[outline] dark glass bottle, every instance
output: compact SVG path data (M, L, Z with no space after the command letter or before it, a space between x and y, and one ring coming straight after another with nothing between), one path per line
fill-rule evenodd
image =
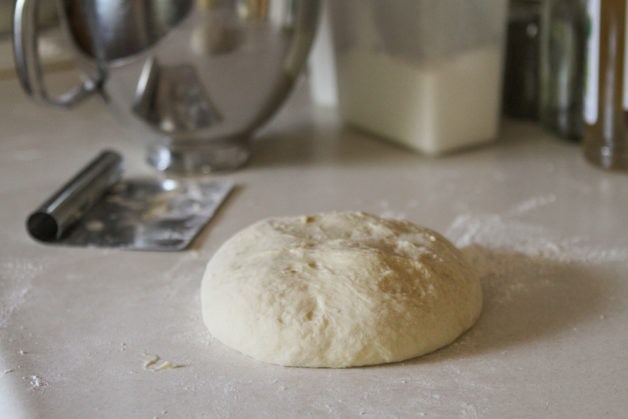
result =
M627 0L588 0L587 11L590 23L590 28L587 46L587 74L585 94L585 134L583 140L584 154L588 161L602 168L628 170L628 111L628 96L626 54L626 7Z
M503 95L503 111L505 115L518 118L526 118L537 119L539 103L539 56L541 0L510 0L509 5L506 49L505 54L505 65Z
M583 96L585 73L585 58L587 27L586 0L545 0L543 5L541 25L541 84L539 117L542 124L562 138L577 140L581 139L583 128Z

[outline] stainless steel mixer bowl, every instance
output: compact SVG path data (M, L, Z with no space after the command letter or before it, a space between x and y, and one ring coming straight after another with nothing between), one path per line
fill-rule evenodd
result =
M38 0L17 0L14 16L14 48L18 73L24 89L35 99L55 106L69 107L97 92L124 121L139 128L147 142L149 163L160 171L195 174L237 168L249 159L251 134L271 117L284 100L308 55L318 20L319 0L58 0L60 14L75 49L78 66L84 74L84 82L74 90L58 97L52 97L47 93L36 53L37 31L34 22Z

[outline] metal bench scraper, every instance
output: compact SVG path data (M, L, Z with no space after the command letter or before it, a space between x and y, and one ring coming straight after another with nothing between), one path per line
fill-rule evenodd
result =
M122 179L122 157L114 151L104 151L92 161L28 217L27 229L32 237L42 242L85 247L108 247L135 250L176 251L185 249L210 220L234 187L233 182L226 180L188 179Z

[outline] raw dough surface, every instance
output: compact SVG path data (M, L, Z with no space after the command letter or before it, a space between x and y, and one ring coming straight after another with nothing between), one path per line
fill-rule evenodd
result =
M203 318L211 333L224 344L256 359L281 365L309 367L349 367L401 361L430 352L451 342L473 325L479 316L482 304L482 291L478 276L457 248L438 233L403 220L383 219L367 213L351 212L335 212L315 215L266 219L244 229L225 242L208 264L202 283L201 297Z

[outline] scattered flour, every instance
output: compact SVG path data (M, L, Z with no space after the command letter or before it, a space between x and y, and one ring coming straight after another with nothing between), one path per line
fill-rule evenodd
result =
M528 211L551 202L551 197L532 199L514 207L516 209L504 215L480 215L462 214L455 218L444 234L461 249L463 253L480 274L487 298L487 304L504 305L525 295L536 294L557 285L551 273L578 265L598 265L614 262L628 262L628 249L624 247L603 247L593 244L581 237L563 237L550 229L513 218L511 214L519 215L524 211Z
M614 262L628 262L628 245L615 244L615 246L592 242L588 238L577 236L564 236L548 227L533 223L524 219L527 214L542 210L556 202L558 198L554 193L530 196L499 213L476 214L466 211L460 213L442 233L461 249L470 262L478 269L489 301L493 304L504 305L524 295L536 292L556 285L552 272L568 269L567 266L586 265L601 265ZM396 208L384 199L378 203L378 213L384 217L397 218L409 218L403 210L409 210L417 204L411 201L404 207Z
M392 209L389 202L385 200L378 202L379 209L377 212L380 216L384 218L403 219L409 218L405 212L399 211ZM417 201L412 201L408 203L408 208L413 208L412 203Z
M0 277L2 280L0 298L0 328L6 327L8 321L16 309L24 304L30 291L31 283L34 278L44 270L43 265L32 261L28 259L14 259L10 260L0 261L0 274L11 273L5 277Z
M26 376L22 378L28 383L30 389L33 390L38 390L48 385L47 381L40 376L36 375L29 375L31 376Z
M550 229L520 221L520 217L526 214L552 204L558 200L555 194L548 194L531 197L514 205L502 214L486 214L482 215L462 214L455 218L445 235L461 248L473 245L478 245L488 248L517 252L526 256L542 258L563 263L577 262L598 264L602 263L628 261L628 248L601 247L588 243L583 237L561 237Z
M506 216L515 216L522 215L529 212L548 205L556 201L557 197L553 194L544 195L532 197L516 205L508 211L506 212Z
M589 243L581 237L561 237L551 230L535 225L511 219L507 216L495 215L475 215L466 214L457 216L444 234L459 247L464 248L473 245L479 245L488 248L516 252L527 256L548 259L553 261L567 263L572 262L595 263L593 264L624 261L628 260L628 248L602 248Z
M460 248L475 246L492 249L519 253L531 257L543 258L561 263L579 262L596 264L628 261L628 246L616 247L602 247L591 243L583 237L562 237L550 229L522 221L522 216L541 209L556 202L557 196L551 193L543 195L533 196L513 205L502 213L478 214L464 213L457 216L445 232L445 236ZM392 207L390 202L384 200L379 202L377 213L385 218L409 218L407 213ZM406 210L417 207L417 202L413 200L406 205ZM469 249L466 253L473 253Z
M481 263L474 263L489 280L492 301L497 304L505 303L514 299L528 287L553 286L539 278L529 282L548 260L567 264L577 262L596 264L628 261L628 247L606 246L595 244L583 237L564 237L548 228L521 219L521 215L544 208L557 200L554 194L530 197L500 214L474 214L466 212L457 216L442 232L469 256ZM27 302L33 279L42 272L42 265L24 258L24 260L0 261L0 272L10 272L12 276L0 278L6 282L0 294L0 329L6 325L14 311ZM442 400L434 387L440 382L424 379L418 382L411 378L394 379L402 388L412 389L416 404L415 416L430 417L429 408L436 409L451 403L446 393L442 393ZM449 365L438 365L440 375L444 371L450 379L455 381L457 387L472 393L479 392L490 394L495 391L492 384L465 370L453 370L454 361ZM467 400L450 405L452 416L473 418L482 416L482 406L486 401L476 404ZM201 256L195 251L183 258L161 277L165 280L197 268L195 261ZM275 377L270 382L281 396L287 396L304 389L306 385L302 379L291 381L282 376L282 381ZM55 375L45 374L45 378L39 375L29 375L21 378L30 391L45 391L46 386L55 386ZM217 397L216 412L228 412L242 384L224 384L224 397ZM144 366L146 370L156 371L184 366L161 360L159 356L145 355ZM408 218L407 214L397 210L392 204L384 200L379 207L381 216ZM368 400L377 400L386 393L382 383L380 379L365 391ZM349 416L342 400L320 406L336 416ZM384 416L383 412L366 404L352 412L367 417ZM399 209L412 213L411 209L417 206L416 200ZM0 375L19 374L19 367L2 371ZM468 340L460 349L460 353L468 354L468 346L475 344ZM118 343L120 352L127 350L127 343ZM596 320L605 321L607 314L597 314ZM220 379L209 385L223 388ZM414 394L416 387L424 390L420 397ZM183 291L168 289L174 297ZM528 273L512 275L523 270ZM539 263L529 264L536 259Z
M5 326L14 311L21 305L25 302L29 289L27 288L19 288L17 289L9 289L7 295L2 300L2 306L0 309L0 328Z

